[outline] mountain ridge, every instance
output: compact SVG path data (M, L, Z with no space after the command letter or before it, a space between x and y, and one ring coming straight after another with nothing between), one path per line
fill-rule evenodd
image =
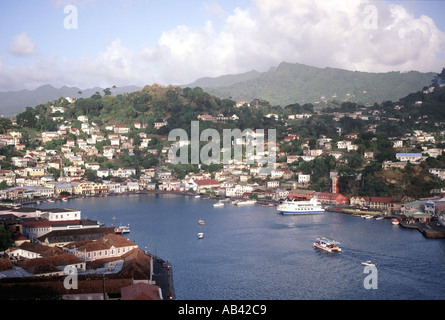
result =
M81 89L76 87L69 87L65 85L59 88L57 88L49 84L45 84L33 90L24 89L19 91L12 91L0 92L0 114L7 117L16 115L24 111L28 107L34 108L35 106L59 99L61 97L74 97L72 98L88 97L88 98L96 92L103 94L104 88L97 87L85 89ZM111 89L113 94L120 94L124 92L130 92L140 90L142 87L134 86L125 86L120 88Z
M190 84L178 86L183 88L188 87L199 87L208 93L220 98L228 98L233 100L250 101L257 99L268 101L272 105L284 106L297 103L302 105L306 103L316 104L325 101L338 100L339 102L348 101L367 105L389 100L395 101L411 93L430 85L437 73L422 73L417 71L376 73L353 71L331 67L319 68L302 64L282 62L278 66L272 67L263 73L255 70L237 74L228 74L217 77L203 77ZM14 116L24 111L28 107L33 107L68 96L73 98L90 97L96 92L103 93L104 88L97 87L85 89L74 87L63 86L58 89L47 83L33 90L27 90L0 92L0 115L8 117ZM113 95L137 91L143 88L139 86L125 86L111 89Z
M348 101L366 104L371 104L388 100L394 101L412 92L420 90L425 86L429 86L436 74L432 72L424 73L417 71L401 72L395 71L383 73L376 73L357 71L352 71L331 67L321 68L295 63L282 62L277 67L273 67L265 72L252 71L236 75L229 75L213 78L201 78L187 86L193 87L198 84L204 90L220 98L231 98L235 100L248 100L259 99L268 101L273 105L279 105L284 106L295 103L303 104L308 103L315 103L325 100L337 99L341 101ZM225 85L215 85L220 83L225 83Z

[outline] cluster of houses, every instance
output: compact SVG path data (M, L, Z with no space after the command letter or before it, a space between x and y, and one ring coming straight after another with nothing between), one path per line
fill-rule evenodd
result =
M13 245L0 255L0 279L10 279L0 283L1 290L25 281L29 284L34 284L54 289L64 300L99 300L108 299L131 300L140 299L159 300L163 299L163 292L153 279L153 258L140 250L137 244L115 232L115 228L102 226L96 221L81 218L81 211L69 209L9 208L5 206L0 212L0 224L13 232Z
M277 142L277 161L271 170L266 170L260 165L251 165L244 161L233 161L225 165L217 171L189 174L182 179L178 178L169 164L168 154L170 145L164 140L164 146L157 149L150 149L151 136L143 130L148 125L137 121L132 126L120 124L100 126L86 116L80 116L76 119L81 125L74 126L64 118L65 108L53 106L53 113L61 118L56 132L42 132L38 138L44 144L51 141L64 142L56 149L50 150L42 146L32 150L24 147L20 130L12 130L0 136L0 146L13 146L18 155L11 158L13 170L0 170L0 182L5 187L0 192L0 199L15 201L19 200L57 197L61 195L88 196L155 190L183 192L208 193L225 197L254 197L260 199L275 201L291 196L301 190L310 189L312 177L311 173L291 170L295 163L310 161L326 155L334 157L338 164L348 164L348 156L358 152L359 147L356 141L358 133L343 133L339 127L337 138L321 136L316 139L302 138L296 134L289 133ZM383 169L403 168L409 163L418 164L428 157L436 157L444 151L433 146L436 140L433 134L417 130L412 133L401 137L390 138L395 149L399 151L395 156L397 160L382 162ZM110 169L102 167L97 161L98 156L112 161L123 154L133 155L135 147L160 158L160 165L152 168L142 168L126 167ZM331 173L332 185L330 192L319 193L318 197L328 204L342 204L349 203L356 205L354 201L339 194L337 184L338 178L335 173ZM344 117L366 120L370 117L377 121L381 116L379 110L359 110L349 113L334 112L334 120L339 120ZM216 122L235 121L239 118L235 114L231 116L200 114L198 120ZM298 154L283 151L286 145L290 145L297 140L301 150ZM289 114L287 121L291 122L295 119L306 119L315 115L310 113ZM445 179L445 169L431 168L430 173L437 176L441 179ZM374 160L374 151L364 150L362 156L365 161L370 162ZM160 120L154 123L154 128L161 128L168 123L164 120ZM423 153L404 152L420 145ZM86 175L90 172L94 172L97 179L89 182ZM365 129L373 133L375 126L371 124ZM377 206L386 209L386 200ZM238 106L249 105L244 101L239 101ZM54 178L54 170L61 174L58 178ZM135 134L139 137L137 146L134 138ZM279 117L270 113L267 117ZM367 206L373 206L373 200Z

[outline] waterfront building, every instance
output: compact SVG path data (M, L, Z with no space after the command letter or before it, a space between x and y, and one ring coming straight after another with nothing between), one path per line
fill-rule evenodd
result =
M106 194L108 191L107 186L103 183L94 182L90 181L85 181L78 183L74 183L73 181L73 187L74 185L73 191L75 195L91 195Z
M422 223L429 222L431 221L431 217L428 213L420 211L421 210L412 210L410 211L406 211L402 214L401 215L403 220L407 222L408 224L411 223Z
M45 235L53 231L66 230L86 229L91 228L99 228L100 226L98 222L93 220L85 219L79 219L77 220L53 221L42 220L34 221L24 221L22 225L23 231L23 235L32 241Z
M114 233L110 233L96 240L82 241L69 243L64 246L64 250L85 261L93 261L99 259L119 257L132 250L138 248L138 245L123 237Z
M315 192L313 196L319 200L322 204L337 205L350 203L347 197L343 195L338 193L320 192Z
M350 206L363 207L368 207L371 209L384 211L393 212L400 208L400 203L396 202L392 197L372 197L354 196L356 197L351 197L350 202Z

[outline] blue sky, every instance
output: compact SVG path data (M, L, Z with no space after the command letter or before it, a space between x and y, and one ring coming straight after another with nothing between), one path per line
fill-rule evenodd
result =
M331 67L370 72L405 71L440 72L445 65L445 18L445 1L411 0L402 1L368 0L158 0L23 0L19 1L3 0L0 5L0 91L32 89L44 84L76 86L82 89L97 86L163 84L187 84L202 77L245 72L252 70L265 71L281 62L300 63L321 67ZM77 29L66 29L64 23L73 12L64 13L64 7L73 5L77 10Z

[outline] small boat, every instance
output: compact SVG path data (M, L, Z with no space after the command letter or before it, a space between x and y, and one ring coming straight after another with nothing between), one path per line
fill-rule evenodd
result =
M253 205L256 204L257 201L255 200L247 200L243 201L236 201L232 204L239 206Z
M198 223L199 225L204 226L205 224L204 220L199 220Z
M367 266L374 266L374 267L378 265L376 263L372 263L372 262L368 260L369 261L363 262L362 261L362 265Z
M115 234L126 234L130 233L130 227L128 226L119 226L114 229Z
M384 219L384 216L380 215L379 215L375 217L376 220L380 220Z
M261 206L265 207L273 207L276 205L272 204L265 204Z
M399 224L399 220L395 218L391 220L391 223L394 225L398 225Z
M195 198L201 198L201 196L200 195L196 195Z
M340 252L341 250L340 246L339 248L340 243L334 239L323 236L317 238L313 245L317 248L330 252Z
M203 233L198 233L198 239L203 239L204 235Z
M224 203L220 201L218 202L213 204L213 207L224 207Z
M55 202L54 199L50 199L52 198L46 200L48 201L46 202L53 203Z
M62 198L63 203L64 202L67 202L69 200L66 198Z
M367 214L369 215L362 215L361 217L365 219L372 219L373 217L374 216Z

